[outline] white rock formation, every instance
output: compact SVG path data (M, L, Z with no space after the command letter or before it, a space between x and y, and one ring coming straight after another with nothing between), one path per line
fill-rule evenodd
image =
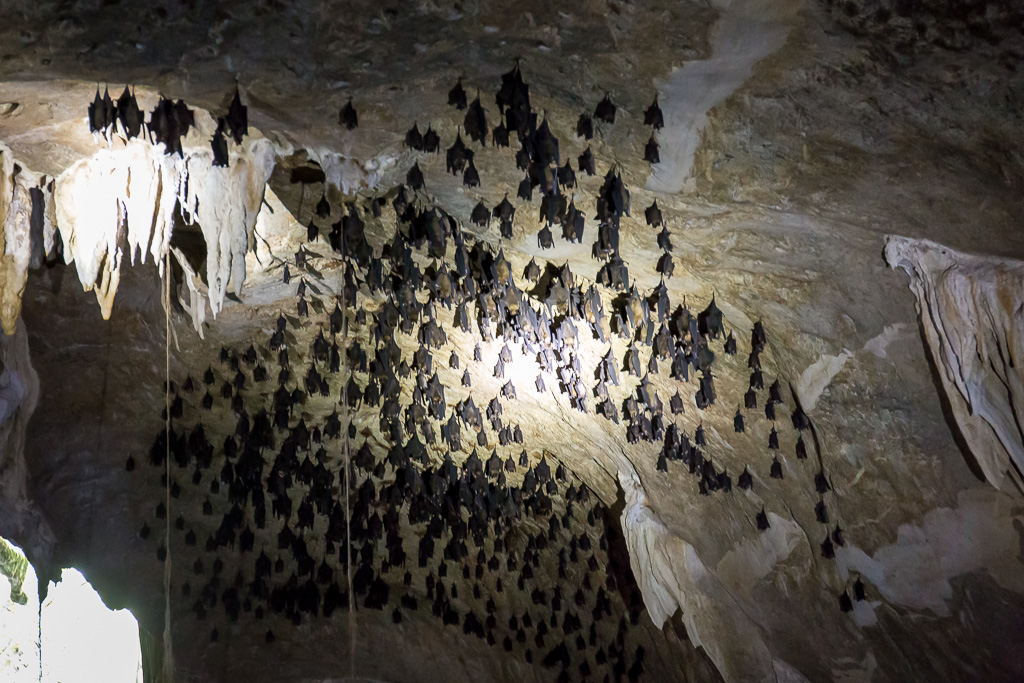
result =
M45 242L47 249L52 245L54 232L52 224L42 206L34 207L33 192L37 193L37 201L43 204L50 189L45 180L21 167L7 148L0 146L0 323L5 334L13 336L21 307L21 300L27 279L28 269L31 263L40 261ZM33 235L34 226L45 232L45 238L43 234Z
M162 269L170 238L176 205L185 219L199 223L207 244L207 281L210 289L209 304L215 317L230 286L237 295L245 279L245 254L253 243L253 232L263 199L264 188L275 163L271 143L263 138L247 138L241 147L232 150L229 168L213 167L211 150L201 147L186 147L184 158L164 155L163 148L135 139L117 149L103 150L72 165L58 177L54 194L57 218L64 244L65 261L74 262L85 290L94 289L104 317L108 318L117 286L124 247L133 263L137 252L144 263L149 253Z
M1002 258L964 254L930 241L889 236L884 256L891 267L904 269L910 277L910 286L916 297L921 323L945 391L960 429L986 478L993 486L1006 491L1022 490L1024 466L1024 378L1021 367L1024 357L1024 263Z
M679 609L689 637L695 646L702 646L726 681L773 681L779 679L772 656L757 626L745 613L741 605L704 563L694 547L668 530L648 504L641 484L635 474L620 470L619 480L625 494L625 505L621 520L633 574L640 588L649 614L659 628ZM772 524L782 520L772 514Z

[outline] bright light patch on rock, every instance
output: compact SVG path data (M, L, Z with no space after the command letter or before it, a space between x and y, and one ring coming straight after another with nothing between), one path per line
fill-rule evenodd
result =
M245 280L245 254L251 243L266 184L274 165L274 154L269 140L246 140L228 168L213 167L210 151L186 149L185 159L164 155L161 148L139 140L129 141L122 149L104 150L73 164L58 178L54 195L57 219L64 242L65 260L74 262L84 289L95 291L104 319L109 318L119 279L123 245L127 246L131 264L138 252L144 264L149 253L162 269L172 230L176 205L187 220L200 223L207 246L207 281L210 285L209 306L216 317L230 285L237 295ZM193 313L194 322L203 317Z

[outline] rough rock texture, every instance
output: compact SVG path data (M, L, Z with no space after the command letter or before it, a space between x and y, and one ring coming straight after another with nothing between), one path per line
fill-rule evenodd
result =
M693 404L696 385L651 372L651 385L664 403L679 390L686 410L670 419L688 436L702 425L715 466L731 474L734 491L705 497L683 463L656 468L661 444L629 442L620 423L574 409L549 374L547 392L532 391L539 366L518 349L508 369L519 398L503 401L505 420L521 424L531 465L545 455L602 502L609 534L622 529L602 576L628 566L646 607L628 637L646 648L648 680L1019 680L1024 674L1017 636L1024 628L1020 549L1024 507L1008 476L997 490L971 473L954 435L958 423L992 484L1013 459L1012 404L985 385L1000 373L977 370L973 349L1010 348L1021 257L1021 72L1012 41L970 40L939 11L903 2L892 19L856 1L830 12L812 3L742 2L713 4L587 2L569 9L544 3L430 3L382 8L378 3L167 5L124 2L111 5L11 3L1 26L0 104L0 140L10 151L3 180L5 330L21 297L25 258L26 190L43 192L43 223L60 231L68 261L29 272L22 310L41 396L24 445L0 452L5 474L0 533L20 543L36 563L79 566L111 604L131 606L145 627L158 632L163 622L162 567L138 532L164 494L158 471L124 472L127 454L143 464L162 423L165 342L171 345L171 381L216 367L218 383L231 378L218 353L266 341L280 312L293 316L296 284L280 283L285 264L310 285L311 316L321 323L345 289L341 264L323 234L350 202L367 219L366 237L376 257L395 234L394 189L417 161L427 182L421 199L454 215L468 241L502 249L517 280L532 257L544 267L567 264L586 289L603 263L591 258L594 198L606 170L617 166L632 194L632 217L622 217L622 257L645 298L659 286L657 232L643 223L643 209L656 198L666 217L677 269L664 283L671 302L701 311L713 295L740 344L734 357L713 341L719 402L702 411ZM345 646L352 633L344 615L294 628L277 617L275 646L262 644L263 624L221 620L218 643L196 625L188 599L174 599L172 621L179 676L197 679L310 680L346 672L393 681L556 679L558 673L441 623L422 609L393 627L386 612L359 609L354 662ZM535 110L545 112L565 158L574 160L589 144L598 162L598 178L580 177L575 201L588 212L584 243L538 247L537 201L519 202L511 239L467 219L478 200L492 207L519 184L512 151L473 145L483 187L468 190L444 170L443 155L416 155L401 143L411 124L432 125L447 148L464 119L444 99L459 75L493 116L491 94L519 56ZM97 81L135 81L151 107L157 91L196 107L199 129L185 140L185 158L169 160L143 144L109 143L89 134L84 115ZM502 341L482 343L482 362L469 363L478 334L458 330L443 311L447 340L433 356L436 367L457 350L481 409L504 385L492 372ZM237 79L243 86L254 134L226 173L209 168L213 116L223 115ZM763 416L764 389L742 435L732 429L748 385L751 326L763 320L769 341L761 359L767 386L779 377L782 397L774 422ZM947 244L943 251L904 248L923 302L921 309L923 340L906 280L882 260L886 234ZM583 335L576 353L589 390L604 355L623 362L631 343L614 335L607 345ZM237 418L224 399L202 413L199 393L186 397L185 415L222 442ZM619 118L588 143L575 137L575 121L607 92L619 106ZM217 530L198 513L211 475L194 491L185 472L170 515L181 512L203 537ZM165 339L158 264L169 236L180 309L171 310L172 340ZM656 91L666 115L659 165L640 161L651 131L640 122ZM977 277L949 291L936 280L946 258L956 259L950 283L965 269L988 271L953 248L998 265L999 283ZM352 419L379 454L392 446L373 408L362 405ZM177 597L193 556L176 531L170 549ZM302 409L312 423L330 413L348 373L331 376L331 395ZM803 432L809 458L797 460L791 416L799 401L814 427ZM985 315L995 336L932 346ZM438 366L449 409L472 392L460 386L461 372ZM387 298L359 283L352 311L379 314ZM321 192L332 209L317 241L306 243L306 230ZM358 130L338 126L338 111L350 93L360 114ZM774 425L779 432L781 480L769 475L773 457L765 446ZM867 593L844 614L838 596L860 580ZM316 164L328 182L291 182L290 173ZM618 405L639 386L620 366L622 385L609 390ZM846 537L829 560L820 548L838 522ZM863 17L868 36L845 33L840 16ZM20 330L3 342L16 346L22 374L30 367ZM397 342L407 361L418 348L417 335L401 333ZM389 200L381 219L368 219L371 193ZM463 466L477 432L466 427L456 462ZM997 6L991 23L994 33L1017 30ZM315 325L288 342L301 355L313 340ZM238 395L254 406L269 392L249 384ZM105 322L75 281L96 289ZM94 201L96 222L83 223L78 202ZM924 35L953 35L958 51L951 51ZM413 403L411 378L402 381L401 410ZM367 346L372 330L352 324L352 338ZM24 425L32 402L21 401L12 426ZM751 491L735 486L745 466L754 474ZM606 312L620 294L597 285ZM499 607L502 618L522 607L510 596ZM300 244L310 252L306 269L295 264ZM815 491L817 472L827 474L829 491ZM615 608L629 611L628 580ZM332 445L329 459L337 472L344 455ZM148 172L127 178L127 158ZM145 264L116 266L138 250ZM640 363L647 368L652 348L639 343ZM764 509L770 529L758 531L755 517ZM193 223L173 218L176 199ZM829 511L828 525L815 517L819 502ZM415 254L424 271L435 260Z
M893 237L888 240L885 254L891 266L905 270L911 279L910 286L917 298L922 327L956 420L978 465L991 484L1010 493L1020 493L1024 484L1024 434L1021 427L1024 415L1020 406L1024 384L1018 367L1024 350L1024 332L1021 303L1024 296L1024 262L963 254L934 243Z

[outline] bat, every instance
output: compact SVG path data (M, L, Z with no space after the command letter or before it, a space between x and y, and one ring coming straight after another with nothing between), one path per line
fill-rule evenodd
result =
M462 79L460 78L452 89L448 92L448 104L456 107L457 110L462 110L467 109L467 96L462 84Z
M480 102L479 92L477 96L469 106L465 116L463 125L467 133L473 141L477 141L482 145L486 145L488 130L485 112Z
M776 479L783 479L783 473L781 465L776 455L773 459L770 470L770 477Z
M577 122L576 131L577 136L587 140L593 139L593 122L589 114L581 113Z
M652 164L660 164L660 152L659 145L654 134L653 133L648 142L646 143L644 155L644 160Z
M470 157L467 162L466 168L463 174L463 183L465 187L469 187L471 188L480 186L480 180L479 175L472 158Z
M423 136L423 151L427 153L440 153L440 139L438 134L429 125Z
M569 160L567 157L565 164L558 169L558 181L561 186L567 188L573 188L577 186L576 175L570 164Z
M90 132L94 133L99 132L104 132L105 128L106 115L104 102L99 93L97 85L94 101L88 106L88 116L90 128Z
M176 152L182 157L181 137L184 133L182 129L182 115L173 101L162 97L151 114L149 128L154 137L157 144L161 143L165 144L165 154L172 155Z
M406 178L406 183L415 191L424 189L424 178L422 172L419 167L416 161L407 173Z
M826 493L831 490L831 488L828 482L827 478L822 469L819 469L819 472L815 476L815 483L816 491L820 494Z
M515 213L515 208L508 200L507 192L501 203L496 206L493 211L493 216L503 223L510 223L513 221Z
M517 198L528 202L532 201L532 194L533 184L528 174L519 184L517 194Z
M446 170L453 175L464 171L468 162L472 161L473 156L473 152L466 147L461 137L461 133L457 133L457 139L450 148L446 151Z
M213 166L218 167L229 167L229 153L226 139L223 133L224 123L223 119L219 119L217 128L211 141L211 148L213 155Z
M752 476L747 467L745 466L744 470L739 477L737 482L739 487L744 490L750 490L752 487Z
M329 202L327 201L325 193L323 193L315 208L316 216L322 219L330 219L331 210Z
M244 136L248 134L248 127L247 106L243 105L241 101L239 89L237 85L233 98L229 105L226 121L232 137L236 143L240 145Z
M835 559L835 550L831 539L827 534L820 546L821 550L821 556L826 559Z
M766 345L766 335L762 321L758 320L754 324L751 335L751 348L760 351L764 349Z
M770 524L763 506L762 509L756 516L756 521L757 527L759 531L765 531L770 528Z
M503 147L507 148L510 146L509 141L509 132L503 122L500 122L492 131L492 139L495 147Z
M542 249L548 249L553 247L553 236L549 228L544 227L537 233L538 247Z
M349 98L348 102L339 110L339 124L345 126L347 130L352 130L358 127L358 115L352 103L352 97Z
M114 104L109 94L109 89L105 87L105 90L102 102L102 129L105 131L113 126L116 119L117 112Z
M666 251L659 260L657 265L656 270L666 278L671 278L674 273L674 262L670 253Z
M122 94L117 100L116 109L117 118L120 122L127 137L131 139L139 136L141 132L143 121L143 116L139 108L134 92L130 93L127 85Z
M665 223L663 219L662 213L655 200L651 205L645 209L645 218L647 226L656 227L665 227Z
M425 151L424 146L424 137L418 128L418 125L415 121L413 127L406 132L405 139L405 145L409 148L418 151Z
M611 100L610 96L607 92L604 97L595 108L594 114L594 118L609 124L614 124L616 115L617 108Z
M828 524L829 520L827 510L823 500L819 500L815 507L815 512L817 521L823 524Z
M744 419L742 414L738 408L736 414L734 418L734 429L736 433L741 433L745 431L744 423Z
M734 335L732 331L730 331L728 336L725 341L724 348L726 354L731 355L735 355L737 351L736 345L736 341Z
M474 208L471 213L470 220L476 225L480 227L487 227L491 216L491 212L481 200Z
M654 100L650 106L645 110L644 117L644 125L648 125L657 130L663 128L664 124L664 120L662 111L659 106L657 94Z

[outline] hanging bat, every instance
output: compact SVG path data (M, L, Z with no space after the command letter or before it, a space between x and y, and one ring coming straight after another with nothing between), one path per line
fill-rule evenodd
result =
M765 531L770 528L770 524L763 506L762 509L756 516L756 521L757 527L759 531Z
M567 188L573 188L577 186L576 175L570 164L569 160L567 157L565 164L558 169L558 180L561 186Z
M339 116L339 124L345 126L347 130L354 130L358 125L358 118L357 113L352 103L352 98L350 95L348 102L340 109Z
M725 341L724 348L725 353L729 355L735 355L737 351L736 342L734 335L732 331L730 331L728 336Z
M607 92L604 97L598 104L595 109L594 118L610 124L614 124L616 115L617 108L610 98L610 96Z
M752 487L752 476L748 468L746 465L743 472L739 477L737 482L739 487L744 490L750 490Z
M674 273L674 262L670 253L666 251L659 260L656 268L657 272L661 274L666 278L671 278Z
M589 114L584 113L579 116L576 128L576 132L577 136L589 140L593 138L593 122Z
M457 133L457 139L450 148L446 151L446 170L453 175L463 172L468 162L472 161L473 156L473 152L466 147L461 137L461 133Z
M104 102L99 93L97 85L94 101L88 106L88 117L90 128L90 132L95 133L100 132L104 132L106 117Z
M415 191L424 189L424 179L423 174L418 165L416 161L407 173L406 178L406 183Z
M463 110L467 108L467 95L462 85L462 79L460 78L452 89L448 92L448 104L456 107L457 110Z
M229 105L226 121L229 129L233 138L237 144L241 144L243 137L248 134L248 127L247 106L243 105L241 101L239 89L237 85L232 101Z
M665 223L663 219L662 213L655 200L651 205L645 209L645 219L648 226L655 227L665 227Z
M476 141L485 146L488 133L485 111L480 102L479 92L477 96L469 106L464 119L464 127L467 133L473 141Z
M658 103L658 98L656 94L654 101L645 111L644 116L644 125L648 125L657 130L663 128L664 124L663 114Z
M507 192L501 203L494 208L493 212L493 216L502 222L512 223L515 213L515 208L508 200Z
M660 150L659 145L653 133L645 147L644 160L652 164L660 164Z
M471 156L468 160L466 168L463 174L463 183L465 187L469 187L471 188L480 186L480 177Z
M553 247L553 235L549 228L544 227L537 233L538 247L542 249L549 249Z
M229 167L229 153L226 139L223 133L224 123L223 119L219 119L217 128L211 141L211 148L213 155L213 166L218 167Z
M510 146L509 141L509 133L503 122L501 122L492 130L492 139L495 147L503 147L507 148Z
M427 153L440 153L440 139L438 134L428 124L428 128L423 135L423 151Z
M415 121L413 127L406 132L405 139L405 145L409 148L418 151L424 151L424 138L418 128L418 125Z
M137 137L141 132L143 121L143 116L139 108L134 92L130 93L127 86L117 101L116 110L117 119L121 122L122 127L127 137L130 139Z

